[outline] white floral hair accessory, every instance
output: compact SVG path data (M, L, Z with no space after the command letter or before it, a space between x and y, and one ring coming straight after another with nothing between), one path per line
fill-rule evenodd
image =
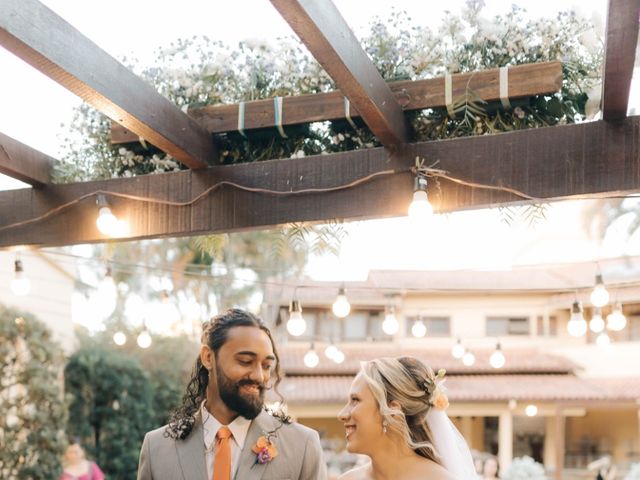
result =
M446 371L445 369L440 369L434 379L429 378L425 379L423 385L428 396L430 405L434 407L438 410L443 411L450 405L446 393L446 389L444 386Z

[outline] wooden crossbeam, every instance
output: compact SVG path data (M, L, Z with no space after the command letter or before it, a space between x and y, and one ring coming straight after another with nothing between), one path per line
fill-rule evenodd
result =
M0 5L0 44L26 62L79 96L104 114L150 142L191 168L204 168L216 160L216 150L212 137L191 118L83 35L76 29L37 0L1 0Z
M408 142L410 134L410 128L400 105L340 13L331 0L271 0L272 3L333 80L344 95L348 98L372 132L384 145L389 147Z
M25 145L12 138L0 133L0 173L1 173L36 187L40 187L49 183L51 176L51 171L54 159L39 151Z
M314 122L345 119L344 95L339 91L287 97L283 98L283 126ZM518 65L509 68L509 94L511 99L525 98L560 91L562 84L562 66L559 61ZM425 80L388 82L388 86L406 111L441 107L445 107L444 76ZM499 68L477 72L452 75L452 98L457 99L463 96L468 88L482 99L488 102L500 100L499 78ZM189 109L188 113L202 126L211 133L223 133L237 130L239 104L223 104ZM274 127L274 103L272 99L245 102L244 130ZM112 123L111 142L117 144L137 142L139 137L116 123ZM352 104L349 112L351 117L360 117Z
M626 117L628 108L630 88L634 65L639 26L640 6L640 0L609 0L606 32L602 103L603 119L608 120L616 120Z
M405 215L413 190L413 175L408 171L417 156L424 157L427 165L435 162L452 177L466 182L515 189L537 198L549 200L583 196L600 197L640 192L640 117L630 117L618 122L599 122L534 129L492 135L410 144L391 156L383 149L360 150L312 157L213 167L203 171L187 171L95 182L47 186L42 189L25 189L0 192L0 247L26 244L43 246L98 242L104 240L95 227L97 210L93 196L39 222L8 229L3 227L40 216L55 208L96 191L107 191L147 197L165 201L184 202L195 198L223 179L251 188L288 192L303 189L326 189L392 170L397 173L380 175L367 182L340 190L291 196L267 194L222 186L191 206L170 206L108 196L114 212L130 222L132 239L192 235L271 227L290 222L342 219L348 220ZM438 211L486 207L523 201L521 197L501 190L476 188L441 179L438 189L431 189L430 198Z

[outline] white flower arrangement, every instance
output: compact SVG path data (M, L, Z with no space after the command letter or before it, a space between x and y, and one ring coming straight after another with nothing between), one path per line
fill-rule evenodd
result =
M501 477L504 480L548 480L543 465L534 461L531 457L525 456L523 457L515 458L509 466L503 473Z
M624 480L640 480L640 463L633 463L630 468L629 472L627 474L624 478Z

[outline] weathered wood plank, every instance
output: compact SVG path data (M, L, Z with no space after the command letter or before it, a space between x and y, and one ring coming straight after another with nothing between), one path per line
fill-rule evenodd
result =
M40 187L50 182L52 166L55 160L43 153L19 142L12 138L0 133L0 173L4 174L31 185L35 187Z
M17 56L83 99L107 116L156 146L191 168L204 168L216 160L216 149L210 134L204 130L191 118L83 35L67 22L37 0L3 0L0 4L0 44Z
M427 165L435 162L452 177L468 182L513 188L540 199L551 200L583 196L600 197L640 192L640 117L630 117L620 122L599 122L525 130L495 135L410 144L392 156L382 148L311 157L215 167L199 171L187 171L67 185L49 185L40 190L29 189L0 192L0 247L20 244L59 245L103 241L95 226L96 213L95 199L90 198L39 223L8 229L3 227L39 216L51 209L91 192L105 190L178 202L187 202L222 180L234 182L252 188L286 191L314 188L324 189L353 182L370 175L392 169L397 173L380 176L351 188L331 192L282 196L240 190L224 185L190 207L166 206L110 197L115 213L127 218L132 226L131 239L191 235L271 227L289 222L341 219L348 220L405 215L413 189L413 177L409 170L416 156L424 157ZM519 197L507 192L468 187L440 178L440 189L430 190L430 198L438 212L485 207L523 201Z
M409 141L410 127L397 100L340 13L331 0L271 0L272 3L343 93L350 101L373 133L384 146L392 147Z
M346 118L342 91L286 97L283 100L283 125L290 125ZM532 64L526 64L509 67L509 92L512 99L523 98L560 91L562 83L562 67L559 61ZM444 84L444 76L425 80L389 82L389 87L403 107L405 111L441 107L445 107ZM499 68L477 72L452 75L452 95L454 99L460 98L469 87L481 98L487 102L499 100ZM190 109L188 114L196 119L201 126L211 133L237 131L239 104L225 104ZM273 99L251 101L245 103L245 130L275 127ZM112 126L111 139L114 144L138 142L138 136L114 122ZM350 115L355 118L360 115L351 104Z
M602 104L603 118L607 120L616 120L626 117L628 108L630 88L634 65L639 26L640 6L640 0L609 0L605 42L605 52L603 82Z

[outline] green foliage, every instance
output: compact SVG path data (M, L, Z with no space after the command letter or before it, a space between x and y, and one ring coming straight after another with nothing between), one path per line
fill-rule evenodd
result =
M136 474L140 446L145 433L153 426L152 393L149 378L136 360L122 353L107 349L94 342L94 344L85 346L72 355L65 369L65 389L71 400L69 411L68 434L80 438L88 451L110 478L125 479L134 478Z
M66 415L61 376L64 360L61 348L51 340L51 333L45 325L30 315L0 306L0 413L0 478L9 479L57 478L61 471L60 461L65 445L64 431Z

